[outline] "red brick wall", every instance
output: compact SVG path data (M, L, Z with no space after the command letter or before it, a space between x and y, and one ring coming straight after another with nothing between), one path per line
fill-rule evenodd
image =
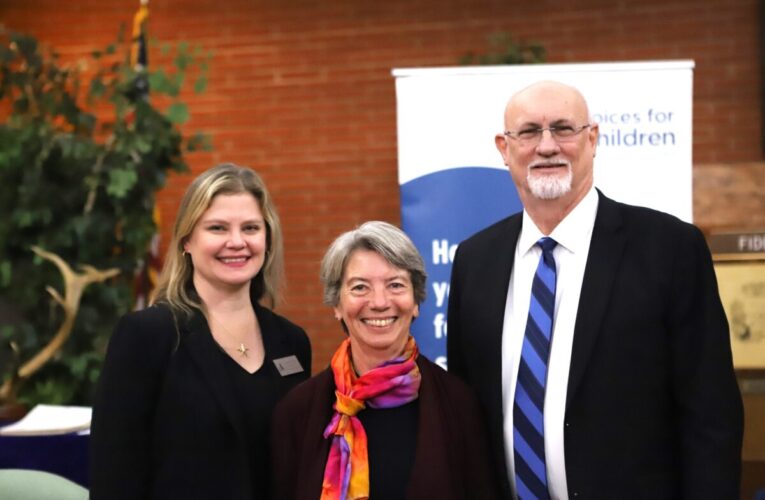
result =
M661 59L694 59L694 159L697 165L750 162L749 174L765 167L750 164L761 160L761 91L757 0L644 1L604 0L518 2L487 0L389 0L383 3L361 0L227 0L151 0L151 35L163 41L188 40L214 52L209 89L204 95L186 97L193 110L188 131L205 130L213 135L214 152L189 156L194 172L225 160L256 167L265 178L279 206L285 231L289 289L281 312L306 328L314 343L316 369L324 367L342 335L330 311L322 305L317 266L326 246L337 234L367 219L400 220L397 172L394 83L389 71L395 67L454 65L466 51L484 52L486 34L508 30L518 39L541 42L547 49L549 62L623 61ZM35 34L67 57L79 57L114 40L120 21L129 24L139 0L27 0L20 2L0 0L0 21L10 28ZM160 196L165 239L179 198L191 176L174 177ZM714 217L713 188L697 182L697 199L705 200L705 225L718 227ZM150 53L155 65L158 54Z

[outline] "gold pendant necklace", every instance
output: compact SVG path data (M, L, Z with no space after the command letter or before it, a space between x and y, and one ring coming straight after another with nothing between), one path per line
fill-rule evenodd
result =
M245 344L240 342L240 344L238 348L235 349L240 353L241 356L248 357L247 351L248 353L249 349L249 348L246 347Z
M248 352L250 349L241 341L239 341L239 346L233 349L238 352L240 356L244 357L248 357ZM209 317L231 338L235 340L236 339L223 324L219 321L210 313L208 313ZM225 349L227 348L223 348L221 345L221 348Z

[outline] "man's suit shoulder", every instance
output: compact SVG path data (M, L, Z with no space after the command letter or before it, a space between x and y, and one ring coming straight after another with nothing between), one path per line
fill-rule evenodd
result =
M685 240L703 240L703 236L700 230L694 225L684 221L673 215L650 208L641 206L631 205L615 201L601 195L598 220L596 220L596 227L601 221L601 214L607 218L609 212L616 211L621 218L624 225L634 234L638 234L645 238L681 238Z
M504 239L516 228L520 228L522 217L522 212L519 212L503 219L475 233L460 243L460 248L464 251L473 248L482 248L488 245L492 245L499 241Z
M303 328L297 325L288 319L267 308L259 305L256 310L259 317L264 318L272 322L282 335L286 335L290 337L290 340L296 341L308 338Z

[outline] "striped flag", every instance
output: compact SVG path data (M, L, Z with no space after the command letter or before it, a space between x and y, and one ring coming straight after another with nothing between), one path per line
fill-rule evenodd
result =
M148 305L149 297L157 282L158 275L161 270L163 262L160 253L160 211L155 201L153 213L153 220L157 230L151 240L145 256L137 265L134 282L135 306L136 311ZM134 14L130 59L130 63L136 72L134 84L134 98L148 100L149 96L149 88L147 71L148 65L148 50L147 32L149 12L148 5L148 0L141 0L139 10Z
M151 240L145 256L137 265L134 281L134 290L135 300L134 309L139 310L148 306L151 293L157 283L158 277L163 265L163 261L160 252L160 235L159 228L161 220L159 207L155 204L153 212L153 218L155 225L156 231Z
M149 13L148 4L148 0L141 0L139 9L134 16L133 22L131 52L130 59L131 64L138 74L134 84L135 85L136 97L144 98L148 98L149 89L148 80L145 70L148 66L147 35L147 28Z

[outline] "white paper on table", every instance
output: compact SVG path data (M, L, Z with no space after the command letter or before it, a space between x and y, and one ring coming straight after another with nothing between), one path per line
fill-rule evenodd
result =
M0 435L13 436L48 435L71 433L89 430L92 413L92 407L52 405L38 404L24 417L19 421L4 427L0 429Z

